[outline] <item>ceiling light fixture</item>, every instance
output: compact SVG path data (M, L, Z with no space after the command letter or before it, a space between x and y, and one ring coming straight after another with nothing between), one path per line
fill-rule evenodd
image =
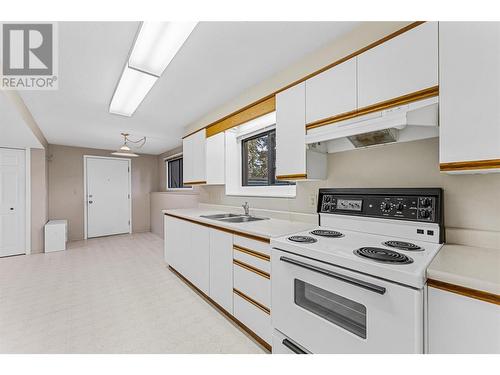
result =
M133 152L129 146L129 142L130 143L134 144L134 147L139 148L143 147L146 142L146 137L144 137L136 141L133 141L128 138L130 134L126 133L121 133L121 134L124 138L124 142L122 146L116 151L111 153L111 155L129 157L138 157L139 155Z
M158 79L180 49L196 26L197 22L143 22L137 36L122 75L113 95L108 112L116 114L131 117L135 111Z

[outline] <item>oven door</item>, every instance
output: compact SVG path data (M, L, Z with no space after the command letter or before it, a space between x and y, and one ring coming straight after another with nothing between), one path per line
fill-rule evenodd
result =
M293 338L299 344L315 353L423 353L423 291L414 289L320 262L275 249L272 250L272 323L274 328Z

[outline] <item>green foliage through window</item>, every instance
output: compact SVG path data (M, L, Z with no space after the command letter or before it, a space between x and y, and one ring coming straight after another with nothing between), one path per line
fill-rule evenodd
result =
M242 141L242 186L260 186L283 185L288 185L292 183L284 182L276 180L276 167L275 163L276 155L276 137L275 130L271 130L259 134L246 139Z

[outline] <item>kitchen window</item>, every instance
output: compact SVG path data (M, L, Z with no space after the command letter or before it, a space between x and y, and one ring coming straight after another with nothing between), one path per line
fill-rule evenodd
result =
M178 155L166 160L165 159L166 169L166 186L167 190L192 189L190 186L183 185L183 159L182 155Z
M242 156L242 165L241 169L242 173L242 186L262 186L285 185L291 185L292 183L285 181L280 181L276 179L276 130L272 129L247 138L242 140L241 144Z

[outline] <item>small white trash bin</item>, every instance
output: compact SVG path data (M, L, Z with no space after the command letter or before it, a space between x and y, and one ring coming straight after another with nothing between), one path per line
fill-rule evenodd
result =
M50 220L45 226L45 253L57 251L66 250L67 235L67 231L68 225L67 220Z

